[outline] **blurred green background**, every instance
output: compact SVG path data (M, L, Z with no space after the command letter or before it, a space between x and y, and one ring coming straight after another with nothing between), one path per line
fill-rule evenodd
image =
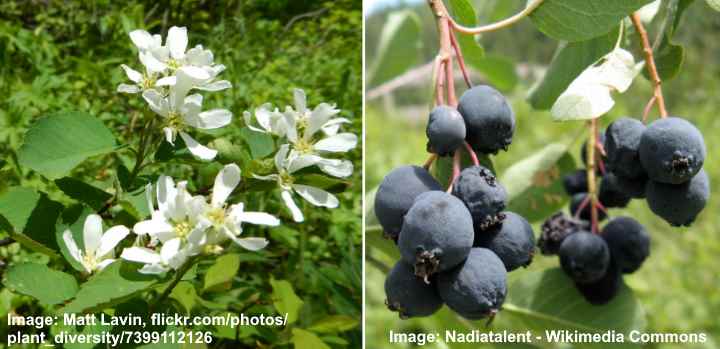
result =
M709 9L703 1L695 1L688 9L674 39L686 48L685 62L678 76L663 83L663 89L670 114L688 118L703 132L708 151L705 168L711 179L711 200L691 228L675 228L653 215L643 200L633 200L627 209L611 209L611 216L627 215L638 218L652 235L652 254L639 271L624 278L646 311L646 332L705 332L710 337L706 344L647 344L645 348L715 348L720 346L720 303L718 261L720 250L720 200L720 165L715 158L720 148L718 108L720 101L720 14ZM515 63L518 81L515 86L504 91L516 112L517 128L511 147L493 158L499 177L511 165L553 142L568 144L577 163L581 164L579 148L587 133L582 122L554 123L549 112L532 110L526 99L530 89L550 62L557 43L543 35L527 19L509 29L482 35L479 40L487 53ZM391 169L404 164L421 164L429 157L425 150L425 129L431 94L430 70L367 100L366 123L366 186L371 193ZM413 345L388 344L389 331L431 333L449 328L485 330L484 321L470 322L461 319L445 308L433 317L399 321L397 314L385 309L383 284L387 270L396 260L385 250L377 229L367 231L367 329L368 348L401 348ZM377 48L383 24L391 14L404 10L412 11L420 19L422 44L415 59L421 65L431 61L437 52L437 35L433 16L423 1L416 5L403 4L375 11L366 18L367 65L372 67L378 56ZM652 92L650 82L639 76L627 93L615 96L616 104L610 113L599 120L602 128L620 116L639 117ZM473 1L481 23L488 23L508 16L524 5L526 1ZM558 265L557 257L542 256L538 253L531 267L510 273L510 298L527 290L513 289L512 283ZM504 329L518 330L528 327L501 311L490 329L500 332ZM426 345L431 348L485 347L481 345L442 344ZM368 213L368 228L377 227L371 209ZM486 82L485 75L475 74L474 83ZM654 39L657 22L647 28ZM367 91L373 96L377 85L368 84ZM532 222L537 236L542 221ZM458 78L456 85L464 92L464 83ZM641 58L634 50L636 61ZM556 347L573 347L560 344ZM651 117L658 117L654 110Z
M0 1L0 194L12 186L24 186L47 192L52 199L64 203L71 202L54 183L18 165L16 153L29 126L44 115L60 110L81 110L101 119L122 143L133 141L132 116L150 112L140 96L115 93L117 85L128 80L119 65L123 63L140 70L140 61L127 33L138 28L165 35L170 26L188 26L190 47L200 44L214 52L215 61L228 67L221 77L232 82L234 88L217 93L205 93L206 108L226 108L234 112L233 124L218 131L197 134L199 142L206 144L217 137L223 137L237 147L228 152L218 146L221 162L249 160L248 148L252 135L245 130L242 113L268 102L281 108L293 104L293 88L305 89L311 108L322 102L337 104L342 116L353 120L345 129L358 135L362 133L362 21L361 2L352 0L329 1L251 0L208 1L204 0L120 1ZM307 341L317 337L330 347L359 347L361 340L360 322L362 293L361 228L361 143L355 150L342 156L353 161L357 170L339 187L340 208L333 210L306 206L306 224L294 224L280 202L278 193L265 191L242 194L249 207L257 207L279 215L285 224L277 229L252 231L269 237L270 247L259 253L240 252L242 263L232 285L221 292L204 294L198 302L215 308L195 307L196 313L211 314L225 311L273 314L274 295L270 280L288 280L302 303L298 323L284 329L245 327L238 333L217 334L215 347L287 348L293 346L293 329L312 329L302 333ZM129 157L130 153L120 151L115 154L86 161L73 172L73 176L103 189L113 188L115 157ZM220 164L206 165L159 165L156 171L189 180L192 191L208 192ZM8 312L40 316L48 311L28 297L12 293L3 287L0 293L0 336L6 338ZM8 265L25 261L54 263L42 255L32 253L15 243L0 249L0 273ZM0 230L0 240L8 235ZM324 326L312 327L323 320Z

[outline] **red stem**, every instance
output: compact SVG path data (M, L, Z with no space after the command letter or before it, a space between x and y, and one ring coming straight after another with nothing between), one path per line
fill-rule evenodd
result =
M472 88L472 84L465 63L464 59L455 34L453 30L450 30L450 37L452 46L456 54L458 63L464 79L468 87L468 88Z
M480 165L477 155L470 145L465 140L464 145L466 150L470 156L473 163L473 164L477 166Z
M436 154L431 154L429 158L427 159L423 165L423 169L424 168L427 170L429 170L434 161L438 158L438 155Z
M456 151L453 157L453 169L451 178L448 186L447 193L451 193L452 191L455 180L459 177L461 164L460 152Z

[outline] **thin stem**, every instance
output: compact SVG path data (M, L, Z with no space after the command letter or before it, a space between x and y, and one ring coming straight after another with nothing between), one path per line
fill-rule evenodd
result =
M464 79L469 89L473 87L470 79L468 71L466 67L465 62L454 31L450 30L450 35L451 43L457 58L458 63Z
M457 178L459 177L461 164L460 152L456 151L453 157L453 167L452 176L451 176L447 190L447 193L451 193L453 188L453 186Z
M596 164L595 153L597 138L597 119L592 119L590 122L590 138L587 143L587 167L588 195L591 207L591 224L593 233L597 233L598 231L597 193L595 173L595 166Z
M169 285L165 289L162 294L153 301L150 306L151 309L158 305L168 297L172 291L182 279L184 276L191 268L198 259L199 261L199 257L193 257L195 258L188 259L176 272L173 279Z
M656 99L661 117L664 118L668 116L668 113L666 108L661 86L662 82L659 76L653 55L653 50L650 44L647 33L639 17L638 13L631 14L631 17L633 24L636 28L641 40L647 68L654 86L654 98Z
M429 170L434 161L438 158L438 155L436 154L431 154L429 158L427 159L423 165L423 169L424 168L427 170Z
M434 60L432 69L433 83L433 89L432 100L434 104L433 107L441 104L441 96L442 92L440 89L440 71L442 64L442 58L438 55Z
M441 54L445 62L445 76L447 92L448 104L452 106L457 106L457 99L455 93L454 79L452 55L452 48L450 32L450 27L447 14L446 16L441 16L438 22L440 39L440 48Z
M529 4L520 12L510 17L494 23L478 27L466 27L459 24L451 18L450 19L451 26L456 30L466 34L478 34L495 31L511 26L529 15L544 2L542 0L535 0ZM442 2L439 0L430 0L436 2Z
M657 99L655 95L653 95L646 105L643 112L643 116L642 119L643 123L647 123L647 119L650 112Z
M479 160L476 153L475 152L466 140L464 143L464 146L466 150L470 156L472 161L475 166L479 166L480 165Z
M448 63L442 58L440 58L439 68L436 74L436 90L438 91L436 95L436 105L441 105L445 104L444 99L444 88L445 84L444 73L444 65Z

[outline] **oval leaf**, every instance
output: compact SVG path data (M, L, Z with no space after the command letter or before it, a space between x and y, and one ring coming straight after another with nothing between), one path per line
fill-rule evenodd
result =
M621 20L653 0L545 0L540 6L531 13L530 17L537 28L545 34L554 39L572 42L586 40L606 34L619 24Z
M74 168L89 157L108 153L114 150L116 146L114 137L108 128L98 119L86 113L80 112L61 112L39 120L26 133L24 143L19 150L18 155L20 164L34 170L48 178L53 179L66 175Z
M561 179L563 174L571 172L576 168L575 161L569 153L566 145L554 143L548 145L539 151L528 157L519 161L505 171L500 182L505 184L508 194L508 202L507 209L523 216L530 222L541 220L558 210L566 203L567 197L563 188Z
M208 269L205 275L203 290L205 291L226 283L230 282L237 273L240 265L240 259L238 254L229 254L218 257L214 264Z
M377 56L370 74L371 78L372 86L376 86L401 74L417 63L419 61L420 35L421 22L415 13L408 11L402 11L391 14L388 18L381 34L377 51Z
M326 344L318 337L314 333L298 328L292 328L292 341L295 349L330 349L330 347Z
M55 223L63 208L61 204L51 200L46 195L25 187L13 187L0 196L0 217L5 218L0 221L0 227L7 224L4 228L10 232L13 238L28 248L57 258L58 245L55 239Z
M574 79L583 72L586 68L600 59L613 49L618 36L618 30L617 27L609 33L593 39L579 42L569 43L564 43L560 45L547 71L540 82L533 88L529 96L529 101L534 109L544 110L550 109L557 99L567 88Z
M284 315L287 314L288 318L288 323L291 324L297 321L299 312L303 304L303 302L296 294L292 286L288 281L271 279L272 291L272 297L274 306L280 315Z
M539 332L547 330L577 330L585 332L604 332L608 330L615 330L626 334L633 330L643 331L646 325L646 314L640 302L635 298L633 293L625 284L621 285L621 289L613 300L603 306L594 306L587 302L577 290L572 280L559 268L553 268L540 272L528 273L509 286L510 292L509 297L503 307L502 316L509 316L521 322L529 329Z
M41 304L50 305L58 304L75 296L78 290L78 285L75 279L69 274L51 269L45 265L34 263L22 263L11 266L6 273L3 282L4 285L16 292L36 298Z
M100 272L92 277L86 282L82 284L74 300L65 306L61 311L65 313L78 313L104 309L110 307L131 297L138 293L147 289L154 284L159 279L155 276L142 274L137 271L140 266L139 264L129 263L122 261L116 261L109 265Z

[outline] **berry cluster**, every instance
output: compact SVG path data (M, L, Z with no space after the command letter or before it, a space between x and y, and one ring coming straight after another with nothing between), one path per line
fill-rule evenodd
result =
M634 198L645 198L652 212L674 226L690 226L706 205L710 192L708 176L702 168L706 154L706 150L703 137L699 130L688 121L677 117L670 117L657 120L646 126L638 120L630 118L620 118L609 125L605 133L600 133L598 149L605 152L606 156L598 155L599 173L602 177L598 198L601 208L624 207ZM563 177L563 182L567 193L572 196L571 203L571 213L585 220L590 220L590 207L587 193L588 189L587 177L583 169ZM597 219L601 220L606 217L606 213L602 208ZM582 155L583 161L587 164L587 158L583 150Z
M646 198L650 209L673 226L690 225L705 206L709 196L708 178L702 168L706 153L703 136L692 124L681 118L669 117L657 120L646 127L642 122L629 118L621 118L610 124L604 133L599 134L595 161L599 165L596 174L602 177L596 203L590 199L587 171L583 169L567 175L563 178L564 189L571 197L570 208L571 218L559 212L544 222L538 244L542 253L547 255L558 254L563 269L574 281L579 291L591 304L605 304L615 296L621 284L623 274L637 271L650 253L650 237L644 227L631 217L617 217L610 220L601 231L597 232L596 222L590 223L592 205L596 205L598 221L607 218L606 208L624 207L634 198ZM581 153L584 164L588 164L585 143Z
M427 128L428 150L440 156L455 155L456 161L462 146L471 154L475 164L460 171L458 160L447 193L425 167L405 166L394 169L385 177L378 190L375 200L375 213L385 232L385 236L395 241L402 257L391 270L385 282L386 302L390 310L399 312L401 318L428 316L434 313L444 304L465 318L475 320L494 316L503 304L507 293L507 272L531 264L535 248L534 234L530 225L522 216L505 210L507 199L506 191L491 170L479 164L474 152L495 153L511 144L515 123L514 116L504 96L489 86L477 86L466 91L460 99L458 109L444 105L438 106L431 112Z

